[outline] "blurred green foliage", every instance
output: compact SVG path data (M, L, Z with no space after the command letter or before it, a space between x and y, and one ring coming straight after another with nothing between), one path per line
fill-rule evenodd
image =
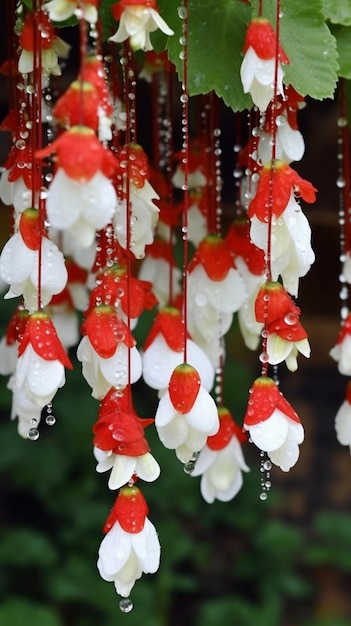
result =
M67 374L67 386L58 392L52 407L57 420L53 428L41 423L39 441L22 440L16 433L16 423L9 421L10 398L5 379L1 381L0 400L0 492L1 504L0 527L0 626L114 626L121 624L132 626L217 626L218 622L245 626L345 626L350 623L348 611L331 606L319 608L320 572L326 572L343 585L351 581L351 520L349 516L327 513L317 516L308 532L274 516L275 503L283 497L273 489L267 502L260 502L259 459L248 443L245 453L253 470L245 477L243 489L232 502L207 505L201 498L198 479L187 476L172 452L163 449L152 426L147 429L148 440L163 470L157 483L141 485L150 509L149 516L158 530L162 547L161 567L156 575L142 577L131 593L135 609L128 615L121 614L113 585L101 580L96 567L97 552L102 536L102 528L116 495L107 488L107 474L96 474L92 446L92 429L98 407L76 364L75 370ZM250 375L230 357L227 386L233 394L227 402L239 415L245 405ZM156 399L149 389L139 382L136 386L136 408L144 418L153 413Z

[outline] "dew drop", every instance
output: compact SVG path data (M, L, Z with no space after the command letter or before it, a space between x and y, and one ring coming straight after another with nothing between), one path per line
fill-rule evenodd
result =
M54 415L50 414L46 416L46 423L48 426L52 426L56 423L56 419Z
M28 434L28 439L32 440L30 441L34 441L38 440L39 436L39 432L37 428L30 428Z
M272 467L272 465L271 461L267 459L263 464L263 467L265 471L270 471Z
M133 608L133 602L129 599L131 598L124 598L120 600L119 605L121 612L125 613L129 613Z
M260 500L263 501L267 500L267 496L268 497L266 492L262 492L260 495Z
M187 12L186 7L182 6L179 6L177 9L178 15L180 19L185 19L187 16Z
M336 181L336 186L339 188L344 188L346 184L345 178L341 176L342 177L338 177Z

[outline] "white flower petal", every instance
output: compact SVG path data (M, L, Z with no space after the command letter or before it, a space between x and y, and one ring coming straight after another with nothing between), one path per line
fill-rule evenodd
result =
M211 395L200 385L200 389L192 409L186 414L186 418L190 426L195 429L208 435L213 435L218 431L219 425L219 419L216 405Z
M127 483L132 477L135 471L136 463L136 458L124 455L114 454L114 461L111 473L109 478L108 485L109 489L113 490L118 489Z
M338 442L342 445L351 445L351 406L346 399L342 404L337 412L335 419L335 426L336 434Z
M255 445L260 449L268 452L279 449L284 443L287 437L288 431L288 419L280 410L275 409L269 418L254 425L250 426L249 433L250 431L250 436Z
M144 453L146 454L136 457L136 465L135 472L140 479L149 482L153 482L159 477L160 473L160 467L159 465L151 453Z

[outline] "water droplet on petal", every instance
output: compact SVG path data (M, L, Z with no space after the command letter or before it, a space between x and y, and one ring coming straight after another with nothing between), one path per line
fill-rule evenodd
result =
M129 613L133 608L133 602L129 599L131 598L124 598L120 600L119 605L120 610L124 613Z
M30 439L32 441L36 441L39 437L39 433L38 429L34 428L30 428L30 429L28 433L28 439Z

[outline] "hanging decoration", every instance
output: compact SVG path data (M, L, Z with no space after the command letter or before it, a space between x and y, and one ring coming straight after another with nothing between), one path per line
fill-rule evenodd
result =
M243 454L249 441L259 448L262 501L270 490L272 464L287 472L296 464L305 433L299 417L279 387L277 367L297 371L299 354L310 358L310 346L298 301L299 284L316 259L311 244L311 230L302 206L315 201L317 189L295 171L293 163L303 158L305 146L297 118L307 96L319 99L332 97L338 80L337 41L329 30L317 0L310 3L267 0L228 3L156 0L5 0L11 31L7 33L9 57L1 70L7 75L10 110L0 129L12 134L12 145L1 173L0 199L12 209L12 231L0 254L0 273L5 299L14 299L14 312L0 346L0 370L12 395L11 418L17 421L19 435L30 440L40 439L40 420L53 426L55 395L65 383L65 368L79 367L97 406L92 445L98 473L107 473L107 489L118 494L105 523L96 565L102 578L115 586L123 613L134 608L130 595L138 578L159 568L160 544L142 492L142 482L156 482L161 470L147 439L147 427L155 428L161 443L174 453L192 479L198 479L202 496L207 502L232 500L243 486L249 468ZM251 385L245 416L233 416L225 383L226 338L236 318L246 347L258 351L258 376ZM340 215L345 226L342 245L343 288L350 282L349 169L345 100L339 123L343 145L340 163ZM235 168L230 194L233 210L223 212L221 98L233 113ZM342 307L342 331L331 353L343 375L351 376L350 313ZM158 404L154 415L139 416L134 407L135 383L141 379L155 392ZM351 444L349 389L336 420L337 436L343 445ZM78 70L64 81L72 46L59 35L70 27L78 36ZM138 345L134 331L146 310L153 317L144 345ZM145 146L138 143L148 129L152 136ZM140 96L140 84L151 97L150 103ZM313 23L311 37L303 36Z

